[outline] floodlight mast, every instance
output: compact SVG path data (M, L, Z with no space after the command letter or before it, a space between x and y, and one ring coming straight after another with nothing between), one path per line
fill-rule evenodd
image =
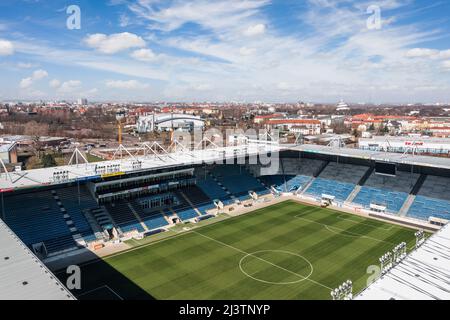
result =
M425 234L424 230L420 230L415 233L416 241L416 248L420 247L425 241L426 240L425 235Z
M353 284L351 280L347 280L341 285L337 288L333 289L331 292L331 296L333 300L342 300L340 301L347 300L352 300L353 298Z

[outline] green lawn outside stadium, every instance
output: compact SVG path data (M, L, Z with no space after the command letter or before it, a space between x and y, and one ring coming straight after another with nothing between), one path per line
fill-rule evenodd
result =
M364 289L369 275L366 271L369 265L378 265L378 258L401 242L406 241L410 249L415 243L414 230L327 209L299 204L293 201L286 201L248 214L205 226L107 258L102 261L85 265L82 269L83 291L76 293L80 299L100 298L107 291L116 298L133 299L149 298L166 299L331 299L330 290L350 279L354 284L354 293Z

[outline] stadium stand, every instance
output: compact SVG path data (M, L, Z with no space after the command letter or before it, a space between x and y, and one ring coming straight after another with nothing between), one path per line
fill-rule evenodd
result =
M319 172L326 162L316 160L301 158L288 158L280 160L280 170L278 175L259 177L268 186L274 186L278 192L297 192L303 190L317 173Z
M293 175L298 176L296 175L311 176L316 175L324 164L324 161L302 158L281 158L281 162L283 170L283 174L288 175Z
M35 192L23 194L19 194L8 197L7 201L4 201L6 215L5 216L5 221L9 226L22 240L27 245L31 247L33 244L44 243L49 254L65 250L77 248L71 232L63 216L50 191Z
M324 167L318 178L316 178L305 192L305 194L314 196L315 198L322 197L323 194L334 196L340 202L346 201L361 179L367 171L367 167L330 162L326 167Z
M201 170L196 170L197 185L210 199L215 200L221 200L224 204L228 204L234 202L231 198L231 194L227 193L207 172L205 175L204 169L199 169Z
M445 200L435 199L430 198L422 196L417 196L414 201L409 210L407 214L408 217L415 218L423 220L427 220L431 217L439 218L441 219L450 220L450 202Z
M386 207L388 212L394 213L398 213L407 199L409 194L417 182L419 175L414 173L410 173L398 171L396 177L381 176L374 173L369 177L364 185L354 199L353 203L361 205L367 208L369 208L371 204L381 205Z
M424 181L420 189L417 193L418 195L426 197L450 201L450 178L445 177L441 177L428 175Z
M427 220L432 217L448 220L450 220L450 178L434 176L429 175L422 178L422 183L420 187L413 191L417 194L413 202L406 215L409 217L423 220Z
M129 202L125 201L118 201L112 204L107 204L106 207L114 222L124 233L136 230L139 232L145 231L141 224L137 219L135 215L129 206Z
M166 226L169 224L163 214L155 214L148 217L143 220L144 224L146 225L149 230L158 229Z
M251 190L259 194L267 194L268 190L254 177L248 172L245 166L231 165L224 165L222 166L216 166L211 169L211 173L232 195L240 200L244 200L249 199L248 192Z
M321 198L324 194L336 197L336 201L337 200L342 202L346 200L351 193L355 186L355 185L347 183L336 181L317 178L310 186L305 192L306 196L307 194L316 198Z
M83 185L80 189L79 198L78 195L78 187L72 187L55 190L57 194L62 204L73 221L79 233L81 233L83 237L88 237L93 235L93 232L87 220L83 213L84 210L95 208L97 207L97 204L87 189Z

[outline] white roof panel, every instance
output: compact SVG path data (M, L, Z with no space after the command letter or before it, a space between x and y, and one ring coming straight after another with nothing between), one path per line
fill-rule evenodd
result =
M0 218L0 300L74 300L75 298L43 264L4 223Z
M431 237L421 246L386 274L375 282L355 298L357 300L450 300L450 225L447 225Z

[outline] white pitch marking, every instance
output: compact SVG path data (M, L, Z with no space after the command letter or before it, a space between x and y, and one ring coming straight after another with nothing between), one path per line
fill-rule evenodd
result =
M336 227L324 224L319 222L304 218L301 217L302 213L294 217L302 220L320 225L324 227L329 231L336 234L341 236L352 237L358 237L370 239L378 242L382 242L387 243L392 245L396 245L393 243L388 241L375 238L371 237L361 234L355 233ZM345 232L349 233L350 235L341 234L337 232L330 229L331 228L332 228Z
M234 250L242 253L246 255L250 255L256 258L257 259L267 263L275 267L285 271L292 274L296 276L305 278L305 277L294 272L290 270L284 268L264 259L259 257L240 249L215 239L200 233L196 231L192 231L192 232L222 245L230 248ZM332 288L313 280L309 278L306 280L316 284L330 290L332 290Z
M309 260L302 256L298 254L289 251L279 250L262 250L260 251L254 252L243 257L241 259L239 263L239 267L242 273L252 279L260 282L268 284L281 285L286 285L295 284L309 279L309 278L312 274L314 270L312 263ZM251 257L255 257L255 254L261 253L264 252L272 252L285 253L291 255L296 256L302 259L308 263L310 267L311 271L310 272L306 277L302 275L291 272L301 278L302 279L294 281L286 282L273 282L260 279L253 276L249 274L243 269L242 264L242 263L246 258Z

